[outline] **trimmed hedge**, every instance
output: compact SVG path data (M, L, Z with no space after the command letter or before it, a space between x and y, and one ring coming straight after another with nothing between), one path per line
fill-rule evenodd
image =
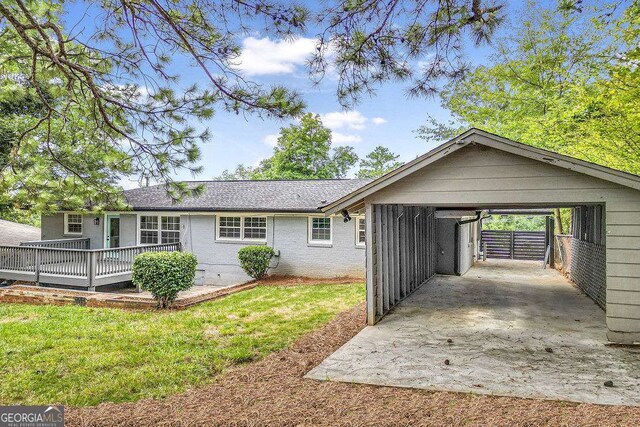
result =
M194 282L197 263L197 259L194 254L183 252L146 252L136 256L132 268L132 280L134 284L151 293L158 303L158 308L167 308L176 299L178 292L189 289Z
M265 276L269 268L271 259L275 255L274 249L268 246L257 245L255 246L247 246L240 249L238 253L238 257L240 261L241 266L246 273L251 277L259 280Z

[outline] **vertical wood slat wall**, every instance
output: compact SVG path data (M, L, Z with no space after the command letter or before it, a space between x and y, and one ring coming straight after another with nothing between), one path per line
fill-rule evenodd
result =
M430 207L395 205L376 205L369 206L367 212L369 233L367 242L369 251L367 273L368 323L374 324L403 299L415 291L420 285L434 276L437 262L435 209Z

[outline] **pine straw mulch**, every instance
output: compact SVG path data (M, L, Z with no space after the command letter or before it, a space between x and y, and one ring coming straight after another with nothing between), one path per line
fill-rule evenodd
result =
M454 425L475 426L540 426L607 426L640 425L640 408L607 406L441 392L330 382L320 382L302 378L304 374L356 334L364 325L363 305L360 305L339 315L334 321L298 340L292 347L272 354L260 361L229 371L212 384L161 400L147 400L124 404L103 404L96 407L69 408L66 415L67 426L316 426L450 426Z

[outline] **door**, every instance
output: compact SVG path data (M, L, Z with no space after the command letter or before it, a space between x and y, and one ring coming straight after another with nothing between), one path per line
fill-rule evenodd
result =
M120 247L120 219L118 215L107 215L106 220L106 248L116 248Z

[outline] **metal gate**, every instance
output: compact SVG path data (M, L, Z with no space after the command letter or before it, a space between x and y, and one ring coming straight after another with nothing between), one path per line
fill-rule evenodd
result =
M486 252L486 258L510 259L521 260L544 260L546 248L545 235L545 231L513 231L491 230L483 230L481 236L482 249Z

